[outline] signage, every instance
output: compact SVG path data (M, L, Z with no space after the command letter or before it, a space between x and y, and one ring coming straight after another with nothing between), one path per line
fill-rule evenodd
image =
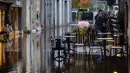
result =
M21 6L22 5L21 1L16 1L16 5Z
M14 4L13 3L12 7L22 7L22 1L18 1L16 0Z

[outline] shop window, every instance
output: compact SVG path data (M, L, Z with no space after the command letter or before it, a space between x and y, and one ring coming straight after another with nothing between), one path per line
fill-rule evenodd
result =
M5 12L4 10L0 10L0 32L4 31L3 30L4 24Z
M13 30L18 30L18 8L12 8L11 11L11 22Z

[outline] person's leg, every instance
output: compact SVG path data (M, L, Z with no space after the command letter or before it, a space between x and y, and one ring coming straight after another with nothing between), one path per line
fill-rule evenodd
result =
M102 35L97 33L101 33L101 27L97 25L95 25L96 32L97 34L97 38L102 38Z
M98 38L102 38L102 34L98 34L98 33L102 33L99 29L97 32L97 36Z

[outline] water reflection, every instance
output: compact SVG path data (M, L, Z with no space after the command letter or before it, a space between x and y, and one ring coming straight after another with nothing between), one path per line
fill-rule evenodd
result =
M13 71L21 65L18 65L18 61L19 61L21 57L20 53L21 54L19 51L18 43L19 45L18 40L18 38L14 39L16 40L12 39L11 39L5 42L0 42L0 73L5 73L11 71ZM18 72L18 69L17 70Z
M41 67L41 60L40 56L41 58L40 51L40 34L29 34L31 35L26 35L26 39L25 37L26 40L24 40L28 43L24 43L25 46L26 44L25 49L23 52L25 53L25 56L23 56L25 61L24 62L25 68L25 72L28 73L40 73L41 69L40 71Z
M78 54L70 57L69 62L65 64L63 63L61 63L63 67L59 67L59 68L53 65L57 62L51 62L51 53L50 46L49 34L44 32L40 33L41 32L33 34L26 35L26 34L21 37L10 40L7 42L0 42L0 73L111 73L115 71L118 71L118 73L128 73L127 70L128 65L126 60L124 59L109 59L102 62L98 62L97 57L98 56L90 56L92 57L82 54ZM48 35L45 35L46 34Z

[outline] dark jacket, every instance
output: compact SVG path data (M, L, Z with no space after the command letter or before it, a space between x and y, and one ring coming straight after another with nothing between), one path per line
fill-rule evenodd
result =
M95 17L96 23L95 21L95 26L96 30L98 30L102 31L103 30L102 26L103 28L104 18L97 15Z

